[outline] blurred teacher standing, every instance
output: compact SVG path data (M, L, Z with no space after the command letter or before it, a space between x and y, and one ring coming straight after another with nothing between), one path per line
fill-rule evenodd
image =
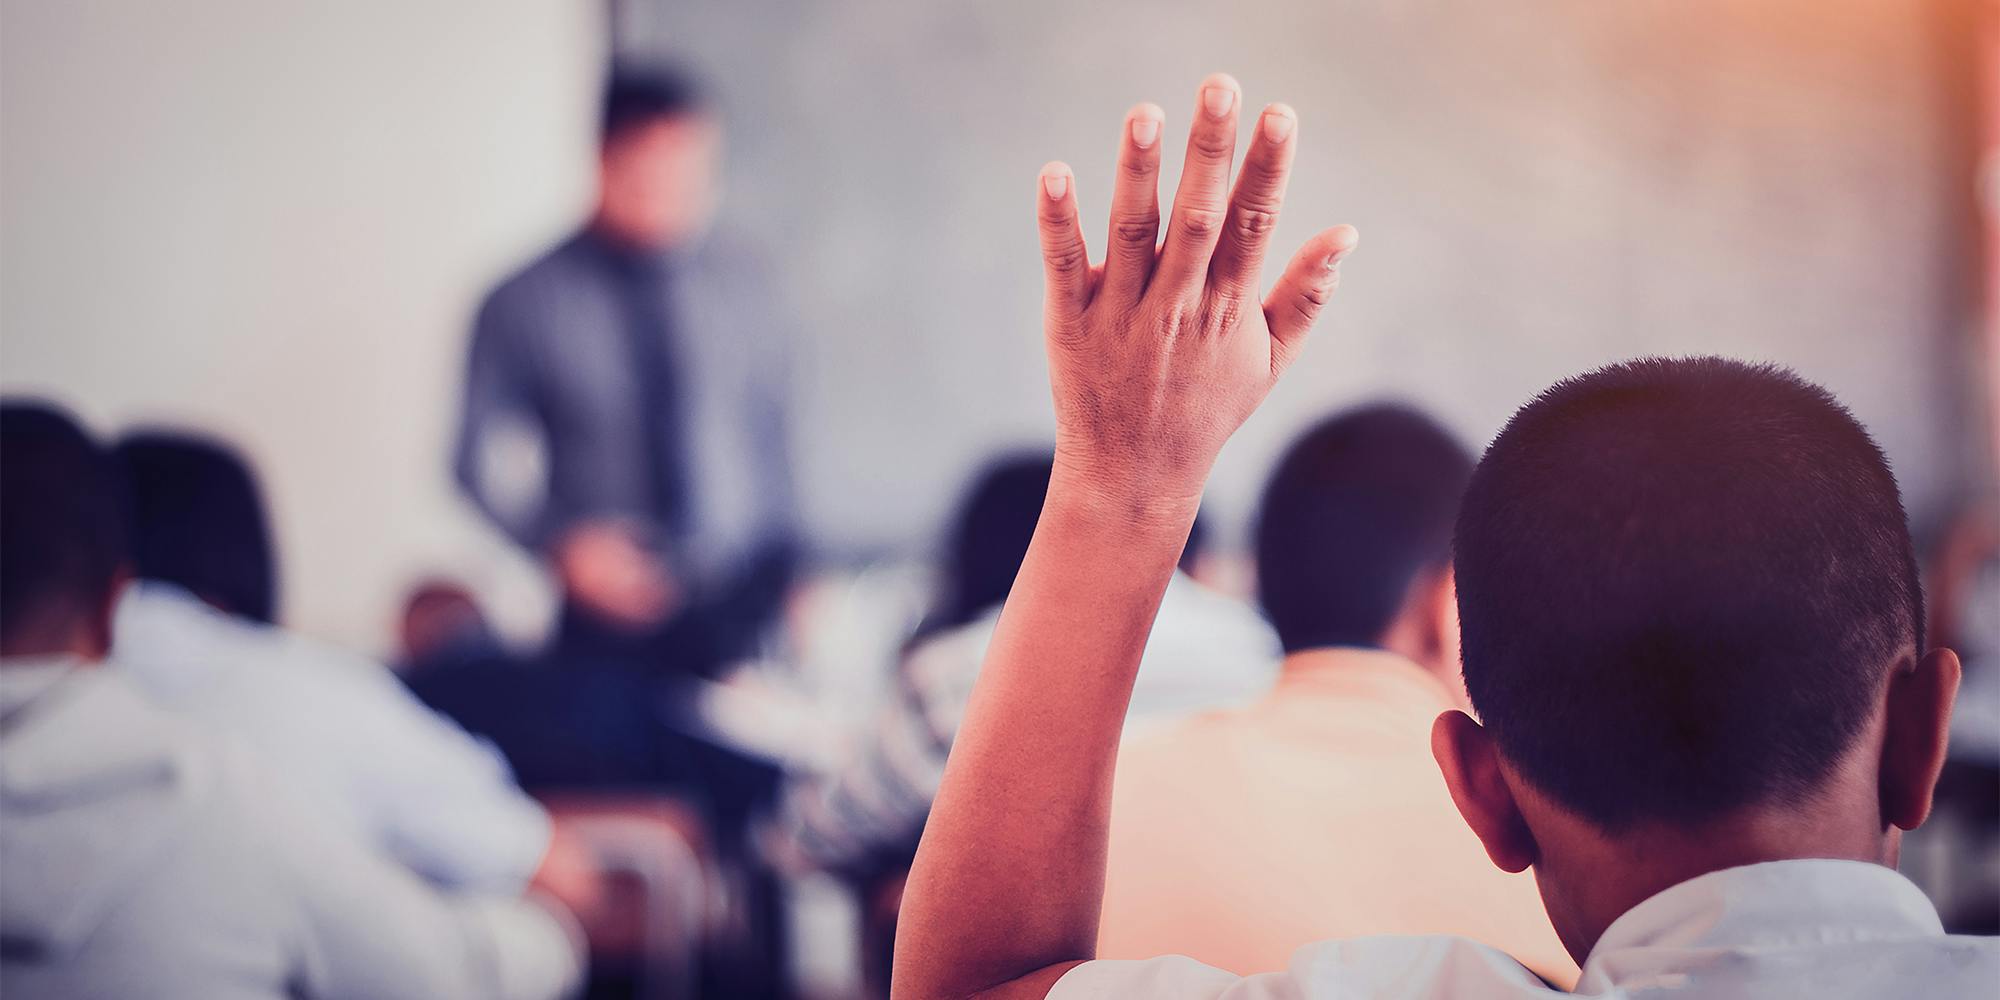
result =
M604 96L597 207L581 230L497 285L480 308L472 337L456 458L457 478L477 504L513 539L547 558L564 592L558 651L569 658L654 663L672 672L704 672L743 653L783 599L793 559L793 505L788 463L789 337L754 259L711 229L722 123L691 77L671 68L613 72ZM506 448L509 438L538 446L538 475L521 476L523 452Z

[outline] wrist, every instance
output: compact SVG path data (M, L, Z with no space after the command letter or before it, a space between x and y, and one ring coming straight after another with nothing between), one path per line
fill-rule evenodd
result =
M1123 463L1081 457L1058 446L1044 509L1057 515L1118 536L1172 535L1177 542L1183 541L1199 510L1206 470L1175 473L1142 470Z

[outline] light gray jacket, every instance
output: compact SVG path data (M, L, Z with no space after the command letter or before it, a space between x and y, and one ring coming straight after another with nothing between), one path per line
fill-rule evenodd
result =
M546 999L570 993L581 973L572 936L553 912L520 898L446 898L346 834L315 823L283 783L237 746L211 739L143 700L118 673L68 658L0 663L0 996L19 997L269 1000L293 997Z

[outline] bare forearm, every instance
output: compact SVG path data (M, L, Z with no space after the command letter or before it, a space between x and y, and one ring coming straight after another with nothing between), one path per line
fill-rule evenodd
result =
M1110 784L1120 726L1150 626L1195 511L1141 510L1081 487L1060 471L1050 489L1040 524L997 628L918 855L897 948L896 991L899 997L963 996L1056 963L1092 957L1102 888ZM985 943L973 963L960 951L945 962L940 936Z
M1112 210L1112 244L1101 269L1088 265L1068 167L1052 162L1039 177L1037 202L1046 282L1044 325L1060 444L1052 481L1033 543L1017 576L959 734L903 901L893 988L898 998L1043 996L1073 962L1094 957L1116 746L1146 638L1195 513L1204 478L1226 438L1255 408L1297 352L1316 313L1332 292L1337 264L1355 242L1351 229L1325 230L1295 255L1269 298L1257 308L1258 271L1289 167L1295 119L1281 104L1265 109L1233 194L1228 193L1241 91L1233 79L1218 74L1204 81L1172 219L1160 243L1156 191L1161 110L1145 104L1128 113Z

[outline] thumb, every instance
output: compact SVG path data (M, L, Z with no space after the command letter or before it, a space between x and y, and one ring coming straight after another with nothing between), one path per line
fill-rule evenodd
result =
M1321 232L1312 238L1295 254L1263 305L1272 339L1273 374L1283 371L1297 355L1311 326L1339 284L1338 266L1358 243L1358 232L1351 226L1343 225Z

